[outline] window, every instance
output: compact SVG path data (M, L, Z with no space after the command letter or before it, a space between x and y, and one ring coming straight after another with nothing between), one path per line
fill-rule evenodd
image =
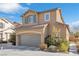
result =
M24 19L26 24L27 22L28 24L28 19L27 18Z
M28 19L26 18L22 18L22 22L23 24L28 23Z
M31 23L35 23L36 21L36 16L34 15L30 15L28 18L28 22Z
M50 13L45 13L44 15L44 19L45 21L49 21L50 19Z
M26 18L23 18L22 22L25 24L32 23L36 23L36 15L31 15Z
M24 25L25 21L25 18L22 18L22 22Z
M0 28L3 28L3 23L0 23Z

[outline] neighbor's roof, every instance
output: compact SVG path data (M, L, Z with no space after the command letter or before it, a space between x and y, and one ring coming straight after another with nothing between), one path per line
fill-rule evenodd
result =
M2 20L6 22L7 24L8 22L12 24L12 22L6 18L0 18Z
M10 22L5 18L0 18L0 20L2 20L7 23Z
M18 25L20 25L20 23L14 22L12 22L6 18L0 18L0 20L2 20L7 23L9 22L10 23L15 26Z
M15 22L11 23L16 27L22 24Z

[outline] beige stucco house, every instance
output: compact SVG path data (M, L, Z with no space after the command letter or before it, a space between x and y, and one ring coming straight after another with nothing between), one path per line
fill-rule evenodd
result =
M15 32L14 29L15 27L12 22L11 22L4 18L0 18L0 42L4 41L8 41L10 37L10 34L14 32Z
M62 17L61 9L59 8L55 8L57 9L45 10L47 11L38 12L33 10L29 10L26 12L21 16L22 18L22 25L19 25L16 29L16 45L30 46L34 47L38 47L42 45L45 45L45 38L50 35L53 35L53 32L57 32L58 29L60 36L61 37L62 37L66 39L67 40L69 40L69 30L68 25L65 24L64 21Z

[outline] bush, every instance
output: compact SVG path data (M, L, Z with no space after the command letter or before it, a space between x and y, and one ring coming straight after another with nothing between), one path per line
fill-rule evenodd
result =
M61 52L68 52L68 49L69 49L69 44L68 41L66 39L61 38L60 39L55 37L50 37L46 40L46 42L49 48L48 48L48 52L50 50L50 51L55 51L55 49L57 50L57 48L58 48L59 51L61 51ZM56 47L58 47L56 48ZM51 46L52 46L52 47ZM51 47L51 48L50 48Z
M69 46L68 40L67 42L64 38L60 43L59 48L60 51L63 52L68 52Z
M59 38L55 37L51 37L51 36L46 40L46 44L47 44L49 48L50 45L59 46L60 42Z
M49 47L48 50L51 50L54 51L56 49L56 46L58 51L61 51L61 52L68 52L69 49L69 44L68 41L66 39L60 38L59 37L51 36L46 41L47 46ZM53 46L50 48L50 46ZM53 49L53 50L52 49Z
M16 45L16 34L14 33L13 32L10 36L9 42L10 42L14 45Z

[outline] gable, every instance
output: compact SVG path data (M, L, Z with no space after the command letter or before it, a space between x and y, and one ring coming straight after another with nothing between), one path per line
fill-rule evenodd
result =
M0 22L13 25L12 22L11 22L8 20L4 18L0 18Z
M14 26L11 22L4 18L1 18L0 21L0 23L3 23L5 29L6 28L7 28L11 26L12 27L13 26L14 28Z
M0 22L4 23L2 22L7 23L8 23L6 20L2 19L0 19Z
M35 14L36 16L37 12L30 10L29 10L23 14L22 17L24 17L24 18L29 16L30 15L34 15Z
M56 10L56 21L60 23L64 23L62 18L61 11L62 10Z

